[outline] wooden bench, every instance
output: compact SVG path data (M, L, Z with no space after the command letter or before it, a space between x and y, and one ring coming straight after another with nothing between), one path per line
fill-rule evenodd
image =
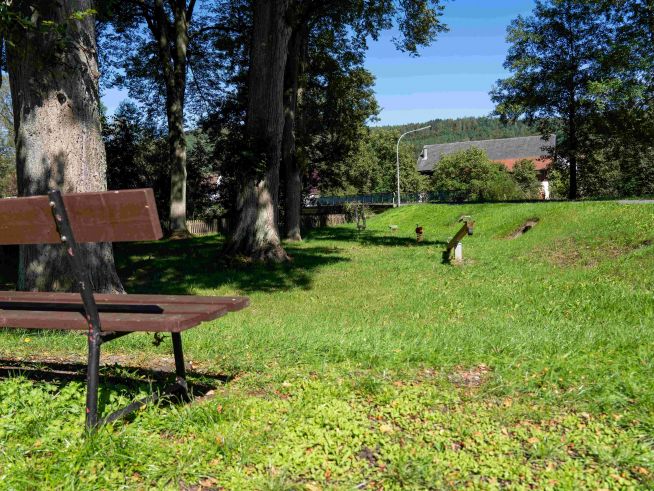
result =
M109 242L159 240L162 234L152 189L130 190L61 195L59 191L50 191L47 196L0 199L0 244L62 244L67 254L73 275L80 293L61 293L0 291L0 327L11 328L73 330L86 331L88 338L88 358L86 412L86 427L90 429L128 414L156 397L135 402L99 421L97 412L100 351L101 344L133 332L171 333L176 371L176 384L172 389L187 399L188 393L181 337L182 331L246 307L250 301L244 297L216 297L177 295L94 294L78 244L82 242Z

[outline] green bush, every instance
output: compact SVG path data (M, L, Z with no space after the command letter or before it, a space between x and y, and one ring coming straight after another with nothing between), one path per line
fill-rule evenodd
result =
M443 156L435 168L432 178L432 189L437 192L443 192L454 201L494 201L520 199L524 197L520 188L504 165L490 161L485 151L477 148L471 148L463 151Z
M512 177L521 190L525 199L536 199L540 198L542 187L538 177L536 168L533 161L528 159L523 159L515 163L512 173Z
M365 138L361 139L357 150L350 159L347 174L342 180L341 185L344 189L345 194L396 192L396 143L400 133L382 128L368 133ZM403 142L400 146L400 184L402 193L426 191L429 186L427 178L419 173L416 167L416 160L412 148L408 143ZM325 194L329 194L326 190L321 189ZM340 194L336 188L335 193ZM343 187L343 182L347 184Z

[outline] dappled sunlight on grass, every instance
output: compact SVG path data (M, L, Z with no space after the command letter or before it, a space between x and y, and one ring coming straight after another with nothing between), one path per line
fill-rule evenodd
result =
M193 293L195 289L218 289L226 285L244 292L269 291L282 291L298 288L308 290L312 288L312 277L319 269L348 259L340 254L338 247L318 247L304 248L288 246L286 251L292 256L292 261L285 264L270 265L254 264L233 260L229 262L221 255L222 239L219 235L182 241L163 241L158 243L126 244L119 244L117 265L120 276L125 278L130 292L151 292L177 294Z
M350 489L362 484L371 488L517 488L524 484L537 488L651 488L654 469L651 433L654 423L654 216L651 206L603 202L439 205L407 206L370 218L365 232L348 225L311 231L303 243L286 245L293 262L275 267L221 258L222 238L214 236L181 241L116 245L117 268L129 292L249 295L251 307L183 333L187 353L195 371L224 375L234 380L217 386L215 398L191 405L148 408L127 424L119 423L84 445L74 431L74 459L84 471L69 481L73 487L181 487L201 484L232 489L300 489L310 486ZM10 450L0 453L0 469L12 468L13 487L30 487L31 479L63 476L52 470L62 464L61 435L39 431L33 403L0 404L0 443ZM85 339L77 334L0 331L0 358L27 356L84 361ZM0 383L12 401L31 396L50 409L53 423L70 428L82 417L79 405L60 401L45 381L9 379ZM168 343L154 347L148 335L131 335L103 347L105 353L145 367L171 356ZM476 222L474 235L463 238L464 263L456 265L441 264L443 245L457 232L461 215L471 215ZM100 456L117 464L117 474L98 472ZM537 216L538 226L510 240L512 232ZM425 242L415 243L415 225L424 226ZM157 456L156 466L140 456L146 451ZM65 397L80 398L81 388L72 382L73 392Z
M535 488L645 488L652 485L651 465L654 453L642 428L625 414L598 415L520 397L491 397L453 386L444 374L433 370L394 372L353 370L336 365L320 374L289 370L273 375L249 375L216 388L211 394L188 405L146 407L129 423L122 422L104 428L91 438L83 436L81 416L70 410L83 402L83 386L77 381L58 386L16 378L0 385L0 437L3 441L3 484L10 488L44 488L63 485L80 489L128 487L225 487L229 489L264 489L277 486L286 489L320 488L347 489L363 484L363 488L380 489L405 487L470 489L525 486ZM125 402L122 387L107 387L107 400L113 403Z

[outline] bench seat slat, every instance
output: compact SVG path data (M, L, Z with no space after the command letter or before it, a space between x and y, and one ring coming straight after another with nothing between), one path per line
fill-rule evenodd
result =
M225 297L178 295L117 294L94 294L95 299L98 306L103 304L130 305L158 305L162 304L193 305L202 305L221 306L226 308L228 312L234 312L249 306L249 299L245 297ZM48 292L34 292L0 291L0 301L60 302L81 304L80 294L72 293Z
M180 332L195 326L206 320L206 315L194 313L186 314L151 314L111 313L101 312L99 317L104 331L127 332L136 331L159 332ZM39 329L80 330L88 331L89 327L84 315L80 312L25 311L9 310L0 310L0 327ZM227 313L227 310L218 310L213 313L214 319Z

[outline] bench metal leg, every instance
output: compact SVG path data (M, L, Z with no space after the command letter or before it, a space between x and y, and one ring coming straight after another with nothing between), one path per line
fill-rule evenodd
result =
M94 429L98 423L98 416L97 412L98 404L99 368L101 339L100 336L92 332L88 336L88 358L87 381L86 414L86 428L89 430Z
M181 395L183 399L188 399L188 388L186 380L186 376L183 352L182 345L181 334L173 332L171 334L174 354L176 371L176 382L182 391Z
M53 217L58 233L66 251L73 274L77 281L86 319L89 325L88 340L87 396L86 401L86 428L93 431L98 423L97 407L98 403L99 369L100 348L102 341L102 329L99 315L93 292L93 285L89 273L88 268L83 259L84 254L79 247L74 235L63 198L60 190L53 189L48 192Z
M155 394L148 396L110 414L102 420L98 420L98 399L100 347L103 341L108 341L128 333L104 333L104 340L102 335L97 335L89 333L89 349L87 379L86 429L93 430L100 426L123 417L143 407L147 404L161 399L161 395ZM181 333L171 333L174 354L176 373L176 383L166 391L170 395L175 394L183 400L189 400L181 337Z

